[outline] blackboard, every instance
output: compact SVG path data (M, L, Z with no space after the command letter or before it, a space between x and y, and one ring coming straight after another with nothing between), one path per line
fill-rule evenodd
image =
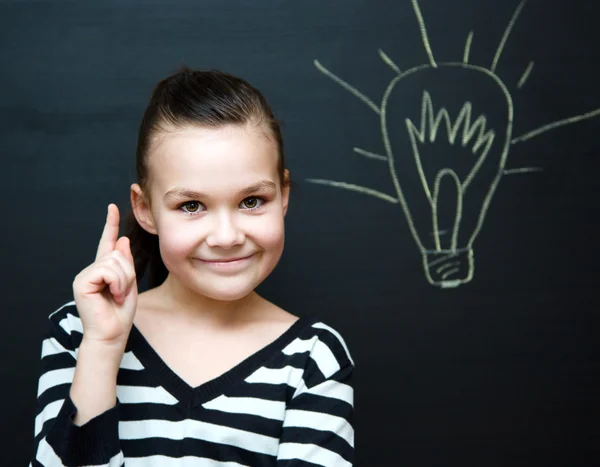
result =
M357 466L597 466L600 453L598 239L600 95L600 32L597 27L600 5L586 0L494 0L203 1L127 1L65 2L1 1L0 5L1 67L0 105L3 290L3 408L2 465L26 465L31 453L40 344L48 314L70 299L74 275L92 260L108 202L127 207L129 184L133 182L136 129L154 83L183 66L221 69L244 77L263 91L283 124L287 161L296 184L287 219L287 245L281 263L259 291L293 313L317 315L345 336L355 361Z

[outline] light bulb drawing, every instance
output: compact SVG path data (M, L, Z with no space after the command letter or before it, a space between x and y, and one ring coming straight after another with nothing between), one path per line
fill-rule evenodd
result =
M506 168L510 147L551 130L600 115L600 109L552 122L518 136L513 136L514 107L511 91L495 71L514 25L527 1L523 0L517 6L504 32L489 68L469 63L470 50L474 35L472 30L467 37L461 62L436 62L428 37L426 26L417 0L411 0L429 62L402 71L383 50L378 51L381 59L395 74L385 90L379 105L317 61L313 63L319 71L365 104L379 116L384 154L353 147L355 153L373 160L387 163L395 196L367 187L330 179L308 178L308 182L361 193L399 205L406 219L411 234L421 254L425 277L430 284L442 288L455 288L472 280L475 266L474 243L481 231L494 194L502 177L506 175L539 172L541 167ZM531 60L516 85L518 90L526 83L534 67ZM407 159L402 159L403 169L398 169L399 157L409 158L412 168L407 170Z

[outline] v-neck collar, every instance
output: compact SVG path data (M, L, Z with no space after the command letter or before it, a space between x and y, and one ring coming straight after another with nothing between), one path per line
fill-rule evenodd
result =
M242 381L263 365L265 361L283 349L299 335L303 329L314 323L317 319L310 317L301 317L292 324L287 330L276 339L248 357L221 375L196 387L192 387L175 373L162 359L134 324L131 330L128 342L128 347L142 364L147 372L168 392L178 400L180 404L189 409L211 400L224 393L225 389Z

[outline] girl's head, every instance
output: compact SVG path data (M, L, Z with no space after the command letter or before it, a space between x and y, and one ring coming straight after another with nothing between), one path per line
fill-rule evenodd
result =
M273 271L282 253L284 238L283 219L287 209L289 193L289 176L284 164L283 147L280 128L262 94L244 80L218 71L196 71L185 69L159 82L154 90L140 127L136 155L138 183L131 186L131 200L134 214L129 233L139 279L149 269L149 287L159 285L169 273L179 285L210 298L222 300L235 300L248 294Z

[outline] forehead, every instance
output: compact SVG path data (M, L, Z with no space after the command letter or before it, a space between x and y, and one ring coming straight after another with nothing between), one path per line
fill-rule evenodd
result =
M150 152L148 161L151 185L164 193L175 186L206 191L210 189L236 188L256 182L258 178L278 182L278 149L276 144L261 127L232 125L219 128L205 128L189 126L170 130L159 134Z

